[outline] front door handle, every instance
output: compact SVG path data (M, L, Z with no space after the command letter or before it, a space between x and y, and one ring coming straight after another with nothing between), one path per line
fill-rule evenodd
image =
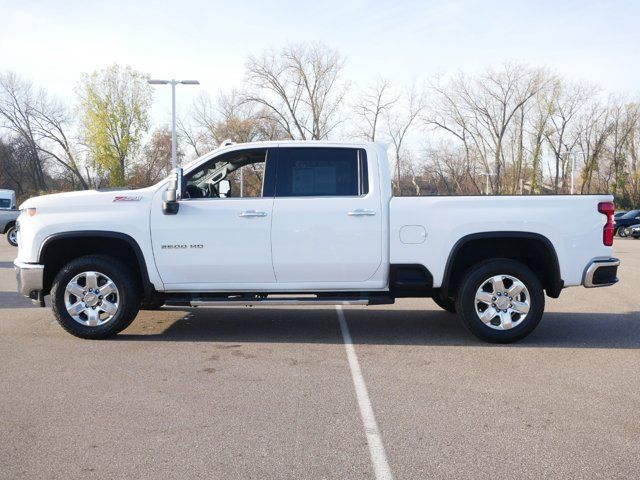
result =
M251 210L246 210L248 211L244 211L239 214L240 217L265 217L267 216L267 212Z
M372 216L376 215L376 212L372 210L366 209L358 209L348 212L349 217L350 216Z

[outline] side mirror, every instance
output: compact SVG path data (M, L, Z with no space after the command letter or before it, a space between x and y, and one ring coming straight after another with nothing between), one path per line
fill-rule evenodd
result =
M229 180L225 179L226 180L221 180L218 184L218 192L220 197L228 197L231 191L231 185Z
M175 168L169 176L169 182L168 187L164 195L164 199L162 208L164 215L174 215L178 213L179 209L179 201L182 196L182 168Z

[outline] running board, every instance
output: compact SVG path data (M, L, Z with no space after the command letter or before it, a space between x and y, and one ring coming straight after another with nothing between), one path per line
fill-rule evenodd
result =
M205 306L203 307L216 306L233 306L231 305L244 306L271 305L334 305L368 305L370 300L366 298L362 299L317 299L309 298L273 299L265 298L267 299L237 300L191 300L190 305L194 307Z
M197 294L183 295L171 295L166 298L166 306L173 306L209 307L232 306L276 306L291 305L295 306L314 305L377 305L394 303L394 298L387 295L354 295L350 296L306 295L301 296L277 294L270 295L266 294L253 295L249 294L243 295L232 295L226 296L218 294Z

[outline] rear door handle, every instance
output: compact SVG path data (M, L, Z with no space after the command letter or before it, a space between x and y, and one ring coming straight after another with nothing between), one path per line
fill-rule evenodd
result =
M372 216L376 215L376 212L372 210L366 209L358 209L348 212L349 217L350 216Z
M267 212L251 210L246 210L248 211L244 211L239 214L240 217L265 217L267 216Z

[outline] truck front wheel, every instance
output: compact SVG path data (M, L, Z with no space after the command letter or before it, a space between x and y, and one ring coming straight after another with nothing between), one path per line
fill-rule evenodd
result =
M103 339L114 335L128 327L137 314L140 303L137 284L131 271L117 259L101 255L89 255L74 260L65 265L56 275L51 289L52 309L59 324L68 332L80 338L93 339Z
M545 298L542 286L536 275L526 266L519 262L508 259L491 259L478 264L469 269L461 282L456 307L466 327L475 335L482 340L494 343L508 343L517 341L525 337L533 331L541 320L544 309Z

